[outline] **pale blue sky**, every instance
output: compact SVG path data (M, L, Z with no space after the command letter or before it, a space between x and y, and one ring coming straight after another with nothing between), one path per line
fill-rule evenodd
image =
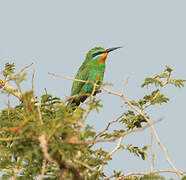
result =
M118 46L123 46L124 48L118 50L109 55L107 59L107 64L105 76L105 80L114 84L112 90L119 91L127 76L131 75L126 91L126 95L130 100L141 97L148 91L139 87L145 77L150 76L163 70L165 65L169 65L175 69L175 75L186 79L186 73L185 69L186 63L186 25L185 21L186 15L186 1L182 0L158 0L154 1L150 0L118 0L114 1L102 0L80 0L76 1L68 0L34 0L30 1L20 0L15 1L7 0L6 1L0 0L0 63L1 67L6 61L14 62L19 69L25 65L35 62L33 66L28 72L30 77L34 69L36 73L35 82L35 93L39 96L44 93L44 88L47 88L48 92L62 98L66 95L69 95L72 82L64 79L51 77L46 73L53 72L74 77L88 50L95 46L102 46L106 48ZM185 103L186 97L185 88L181 89L176 89L171 87L163 90L171 100L169 104L162 106L156 106L150 111L154 120L162 116L165 119L156 126L161 139L168 149L170 157L178 169L182 170L186 170L186 158L185 153L186 145L184 141L186 124L185 113ZM94 125L96 130L102 130L110 120L114 119L127 108L119 98L111 95L104 95L102 103L104 107L99 114L93 113L90 116L87 123ZM113 168L127 172L134 171L150 171L150 158L144 161L126 152L120 151L113 156L113 160L105 170L107 175L111 174ZM128 136L123 140L125 146L129 143L141 146L150 142L150 129L143 132ZM155 168L162 169L169 169L162 152L156 143L154 143L154 149L156 153L156 161ZM0 103L1 107L5 107L6 99L4 95L0 95L1 101ZM24 90L31 88L30 80L24 84ZM111 150L113 146L104 145L105 148ZM166 177L176 177L172 175Z

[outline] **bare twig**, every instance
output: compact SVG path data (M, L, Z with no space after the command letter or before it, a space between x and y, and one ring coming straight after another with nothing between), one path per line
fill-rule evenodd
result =
M128 76L122 88L121 93L122 94L124 94L124 92L128 83L128 81L130 77L131 76Z
M110 157L121 148L122 141L124 137L125 136L121 136L119 139L119 140L116 147L110 152L108 154L105 158L106 160L109 156ZM103 170L104 164L100 165L100 166L98 170L99 171L101 172Z
M104 129L97 134L94 139L95 139L100 136L104 134L109 128L112 124L117 122L124 116L125 112L123 113L116 119L109 122L105 128L106 129Z
M68 141L69 144L78 145L85 145L92 144L90 145L103 142L113 142L120 138L121 137L123 137L130 134L135 132L139 132L143 131L147 128L150 127L148 124L140 128L135 129L131 129L127 131L120 134L116 137L111 138L107 139L103 138L97 139L95 141L95 139L83 142L81 142L75 141L77 142L72 141ZM157 120L153 122L151 123L154 124L155 124L162 120L162 118L161 118Z
M31 63L31 64L24 66L15 76L19 75L27 68L28 68L34 64L35 63Z
M48 74L53 76L58 77L65 79L79 82L82 82L85 83L89 81L86 81L78 79L71 78L67 76L57 74L48 72Z
M76 98L77 96L78 98L78 95L74 95L74 96L67 97L66 95L66 99L64 100L64 104L65 103L71 100Z
M95 172L99 172L87 164L83 162L77 160L73 160L74 162L81 165L85 167L91 171Z
M33 71L32 78L32 92L34 93L34 83L35 71ZM34 94L32 95L34 96Z
M17 82L19 81L14 80L16 81L14 81L16 85L18 90L21 94L22 98L23 97L23 93L21 88L20 83Z
M150 145L149 148L150 146L151 156L151 170L153 173L154 169L154 159L155 155L153 151L152 145L153 141L153 133L151 133Z
M121 137L120 137L117 145L110 153L109 151L109 156L111 156L117 151L121 148L121 144L124 136L123 136Z

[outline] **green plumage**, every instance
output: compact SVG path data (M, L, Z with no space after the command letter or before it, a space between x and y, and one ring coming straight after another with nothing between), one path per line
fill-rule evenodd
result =
M85 60L78 70L77 75L76 73L75 79L83 80L86 81L91 82L95 82L98 84L100 84L103 80L105 68L105 62L104 62L109 52L118 48L105 49L101 47L95 47L88 52ZM77 107L81 102L85 101L88 96L92 93L94 86L93 84L90 84L82 82L74 81L72 85L71 94L71 96L76 96L77 94L77 97L70 100L68 104L75 104ZM94 96L96 94L95 92Z

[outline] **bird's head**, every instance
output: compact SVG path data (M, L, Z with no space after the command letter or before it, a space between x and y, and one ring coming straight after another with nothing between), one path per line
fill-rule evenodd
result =
M105 63L106 58L107 58L109 52L110 54L110 52L115 50L122 47L117 47L106 49L102 47L96 47L92 49L88 52L87 57L86 59L90 61L95 61L95 60L101 63Z

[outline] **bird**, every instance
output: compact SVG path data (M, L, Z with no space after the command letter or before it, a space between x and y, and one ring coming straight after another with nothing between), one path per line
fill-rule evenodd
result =
M117 49L122 48L120 47L115 47L106 49L102 47L95 47L88 51L88 52L84 61L80 67L79 68L77 73L74 79L81 80L88 82L93 82L91 83L87 83L78 81L74 81L72 85L70 97L74 97L76 98L72 98L68 103L68 105L73 104L77 106L78 106L88 98L91 94L94 88L94 84L92 83L97 83L95 84L100 85L103 81L104 74L106 65L105 66L105 62L109 53ZM94 94L92 95L96 95L99 91L100 90L96 89Z

